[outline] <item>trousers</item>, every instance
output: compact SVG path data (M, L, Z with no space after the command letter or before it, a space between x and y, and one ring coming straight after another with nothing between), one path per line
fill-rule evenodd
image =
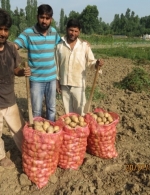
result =
M46 82L36 82L30 81L31 95L32 107L33 117L41 116L42 114L42 105L43 99L45 96L46 110L46 119L53 121L55 120L56 108L56 80L52 80L54 81Z
M66 114L71 113L76 113L80 115L83 115L84 113L84 108L86 101L85 93L85 89L83 87L79 87L67 86L62 85L61 87L63 103L64 104L65 112Z
M5 157L5 153L4 142L2 138L2 134L4 118L10 130L12 137L14 140L19 150L21 151L22 142L23 138L23 135L22 130L25 124L25 121L24 121L22 116L20 112L19 111L17 104L16 104L12 106L7 108L1 109L0 107L0 160L4 158Z

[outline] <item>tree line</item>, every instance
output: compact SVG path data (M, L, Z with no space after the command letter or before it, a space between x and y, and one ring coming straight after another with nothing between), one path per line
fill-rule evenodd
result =
M149 16L141 17L141 18L128 8L125 13L126 14L115 14L113 19L111 23L105 23L99 15L99 12L96 6L87 5L83 10L81 13L73 11L70 11L68 17L65 13L63 7L60 11L60 19L58 24L54 19L52 25L56 28L59 33L64 34L65 32L65 28L68 20L74 18L78 18L82 26L82 33L90 35L90 34L107 35L124 35L132 37L136 36L140 36L144 34L150 34L150 14ZM37 22L36 18L37 12L37 0L27 0L27 4L25 8L26 9L18 9L18 7L13 11L12 12L11 7L10 0L0 0L1 2L1 7L9 12L11 16L13 21L13 25L12 25L10 38L13 40L15 38L26 28L30 26L32 26Z

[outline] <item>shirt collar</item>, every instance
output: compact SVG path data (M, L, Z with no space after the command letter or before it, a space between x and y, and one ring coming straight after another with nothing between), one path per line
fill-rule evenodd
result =
M38 22L34 27L33 25L33 29L36 34L41 34L39 29ZM46 34L51 34L51 26L49 27L47 32L49 32Z
M68 43L67 42L67 38L68 37L64 36L60 38L66 43L67 45ZM80 43L81 42L79 38L77 38L77 40L76 44Z

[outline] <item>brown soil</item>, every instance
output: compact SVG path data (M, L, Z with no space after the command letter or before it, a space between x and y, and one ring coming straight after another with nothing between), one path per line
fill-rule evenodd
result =
M119 114L120 120L117 126L116 147L118 153L118 157L114 159L102 159L86 153L84 162L82 166L80 166L78 170L65 170L58 168L55 173L50 178L47 186L40 190L27 179L22 170L21 159L21 155L16 147L6 124L4 126L3 137L6 147L7 155L11 157L17 167L12 170L5 170L0 166L0 195L128 195L132 194L137 195L150 195L150 108L150 95L145 93L137 93L127 90L121 90L113 87L113 83L122 80L126 75L132 71L132 68L136 66L131 60L122 58L105 58L105 64L102 75L99 76L97 83L102 93L105 94L105 99L97 102L98 103L93 102L91 107L95 107L99 106L109 111L110 110ZM24 118L28 121L27 103L25 82L25 78L15 78L15 90L18 104L23 114ZM57 100L57 116L64 114L63 107L61 100ZM88 71L88 85L92 84L94 74ZM148 64L143 66L148 72L150 69L150 65Z

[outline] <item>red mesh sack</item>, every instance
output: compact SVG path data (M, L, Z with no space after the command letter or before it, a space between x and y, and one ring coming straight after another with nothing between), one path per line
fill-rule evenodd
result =
M93 155L97 156L101 158L114 158L118 156L118 154L115 148L116 127L119 121L119 116L115 113L113 112L109 112L109 113L113 120L110 124L105 124L101 125L97 123L96 119L93 118L89 113L85 115L85 118L86 120L89 124L90 133L87 142L87 152ZM106 111L100 108L98 108L94 110L94 113L100 112L105 113Z
M42 133L38 130L34 130L32 127L28 127L28 124L25 125L23 130L23 134L24 138L22 146L22 151L23 169L24 171L32 182L36 184L39 189L45 186L48 182L50 175L54 173L57 167L60 147L62 143L63 135L62 127L60 123L58 122L53 122L47 121L51 124L50 125L54 126L56 125L60 127L60 131L56 133L50 133L52 134L46 133ZM44 121L46 120L40 117L38 117L33 120L40 121Z
M59 159L58 166L64 169L72 169L76 170L83 162L83 160L85 155L87 143L87 138L89 134L89 129L87 123L85 127L78 126L78 125L74 128L69 127L69 126L64 123L63 130L63 140L60 151L59 155ZM59 118L61 119L59 120L63 121L65 117L76 115L74 116L80 116L74 113L70 113Z

